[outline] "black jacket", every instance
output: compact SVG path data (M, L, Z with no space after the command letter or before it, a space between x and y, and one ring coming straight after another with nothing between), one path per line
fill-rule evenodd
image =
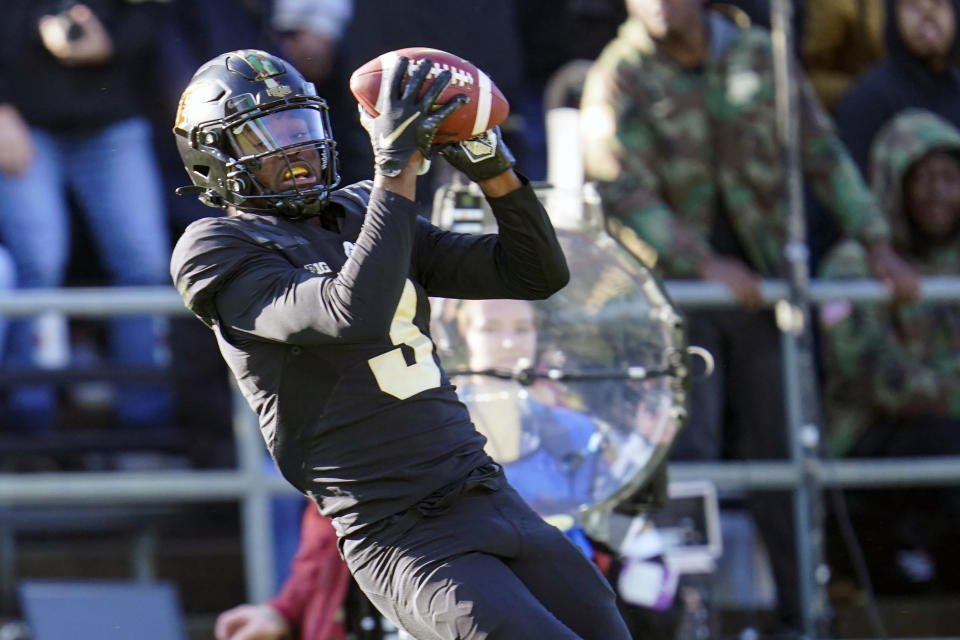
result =
M418 216L414 203L376 188L368 180L334 192L329 203L340 219L336 229L273 216L248 214L199 220L188 227L173 252L171 274L188 307L215 331L220 349L247 400L259 416L262 434L283 475L296 487L315 498L342 534L402 511L438 489L461 480L475 468L489 462L484 443L438 362L430 340L428 296L484 298L545 298L564 286L569 278L565 258L544 210L529 187L489 201L500 228L497 235L470 235L441 230Z
M954 37L952 63L944 72L935 72L909 51L904 43L895 20L894 0L887 0L886 44L888 53L887 59L865 73L839 101L835 115L838 133L863 172L868 171L870 147L879 129L898 113L908 107L924 108L937 114L954 124L960 126L960 72L956 65L960 48L960 38ZM955 16L960 17L957 0L953 0Z

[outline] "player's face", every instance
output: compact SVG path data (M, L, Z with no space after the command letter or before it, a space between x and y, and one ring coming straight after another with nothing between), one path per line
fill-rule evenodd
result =
M952 45L955 35L955 16L951 0L899 0L896 4L896 18L900 34L909 50L922 59L934 59L946 56Z
M311 141L324 138L324 134L319 115L316 111L308 109L297 109L272 114L243 123L232 131L235 147L241 157L257 155L259 159L259 168L250 171L266 192L275 193L314 186L318 183L323 167L321 155Z
M495 369L512 370L518 366L530 366L533 362L536 352L537 335L533 305L529 301L515 300L485 300L481 301L465 301L460 313L468 314L461 325L470 360L469 366L473 370Z
M915 163L908 173L904 182L904 194L908 213L923 233L931 240L940 240L947 239L960 228L960 161L953 155L943 152L935 152Z

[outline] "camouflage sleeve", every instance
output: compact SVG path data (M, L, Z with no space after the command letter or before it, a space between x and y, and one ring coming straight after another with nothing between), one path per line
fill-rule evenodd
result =
M648 110L636 102L635 93L626 89L627 79L616 71L607 69L598 63L589 72L585 86L581 109L584 151L584 166L587 179L596 182L604 207L604 215L618 227L627 228L657 253L657 259L666 272L675 276L694 276L698 262L711 252L707 242L677 218L674 212L660 197L660 180L653 169L657 164L653 134L641 116ZM649 264L649 256L641 255L627 244L638 257Z
M826 304L821 311L829 355L824 359L832 374L839 376L838 383L849 389L862 389L868 396L850 400L861 402L861 409L866 405L886 414L909 416L927 414L960 417L960 386L957 381L943 378L931 367L915 358L898 338L891 324L884 317L884 309L878 305L856 304L840 301ZM861 382L852 378L867 376Z
M805 179L822 205L831 212L840 227L848 237L855 238L867 243L876 240L889 238L889 228L880 208L847 150L837 136L832 122L817 99L808 81L799 72L797 77L801 78L799 90L799 107L801 122L802 163Z
M902 415L930 414L960 416L960 382L940 375L927 363L917 358L900 337L888 305L883 303L854 303L844 300L825 302L820 309L820 319L824 340L824 366L829 388L845 391L846 401L855 404L861 412L871 409L887 414ZM866 277L868 272L866 251L860 243L845 242L831 252L824 262L821 275L825 277ZM828 396L835 397L842 395L828 391Z

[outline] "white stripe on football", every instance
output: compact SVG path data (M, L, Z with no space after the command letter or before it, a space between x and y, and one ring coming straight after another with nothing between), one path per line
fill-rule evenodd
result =
M436 101L437 106L445 104L456 95L462 93L467 95L469 102L455 111L439 128L435 142L439 143L464 140L484 132L502 123L509 113L509 103L489 76L470 62L456 55L435 49L423 47L412 47L385 53L369 61L354 71L350 79L350 90L361 106L374 116L378 115L377 105L386 99L391 75L388 71L393 69L402 56L409 59L407 77L427 59L433 64L425 88L441 70L450 70L451 82Z

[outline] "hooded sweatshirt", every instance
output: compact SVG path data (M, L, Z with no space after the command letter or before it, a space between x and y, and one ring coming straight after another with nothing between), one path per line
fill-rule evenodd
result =
M935 71L908 49L901 35L896 19L895 0L886 0L885 42L888 54L887 59L865 73L840 100L836 109L835 118L838 134L863 172L867 172L871 145L879 130L893 117L906 108L922 108L937 114L955 125L960 126L960 72L953 63L940 73ZM960 39L955 36L950 55L951 60L956 60L960 51ZM951 0L955 15L960 20L960 2Z
M833 453L844 453L872 421L931 416L960 418L960 303L925 301L897 307L884 303L856 304L840 300L824 304L821 309L827 406ZM911 167L934 151L946 151L960 157L960 130L934 114L920 110L906 110L881 130L871 151L871 171L873 187L891 227L893 247L920 273L926 275L954 275L960 271L960 225L953 235L935 244L921 237L904 210L903 180ZM865 277L869 275L865 248L856 242L846 242L837 246L822 262L822 277Z

